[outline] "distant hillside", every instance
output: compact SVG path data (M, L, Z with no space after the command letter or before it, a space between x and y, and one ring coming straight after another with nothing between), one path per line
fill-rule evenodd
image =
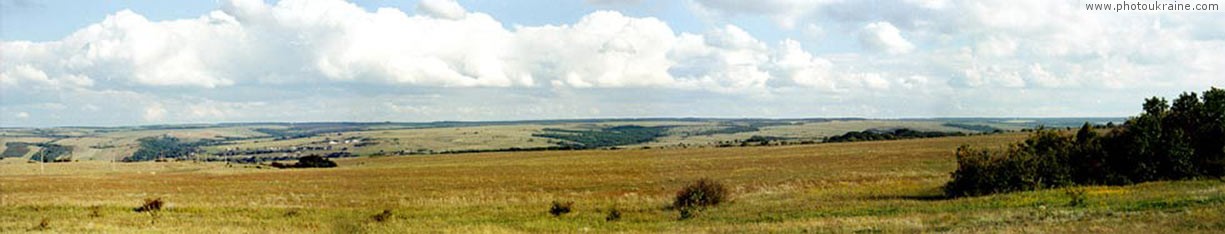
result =
M828 138L875 129L908 129L916 132L979 133L1015 131L1039 126L1056 127L1073 126L1084 122L1099 123L1119 121L1123 118L949 118L880 120L857 118L797 118L793 119L719 118L630 118L623 119L524 120L512 121L448 121L417 123L385 122L325 122L283 123L273 122L95 127L7 128L0 131L5 140L5 157L28 157L32 155L66 155L74 160L143 161L155 159L211 160L251 162L291 159L311 155L336 155L359 156L434 154L501 151L609 148L675 148L762 145L745 143L770 139L769 144L792 144L820 142ZM64 147L23 147L53 142Z

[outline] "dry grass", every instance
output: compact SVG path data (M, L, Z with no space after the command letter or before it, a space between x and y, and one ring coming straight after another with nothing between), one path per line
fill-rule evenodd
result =
M952 152L958 145L999 146L1022 139L1022 134L773 147L529 152L343 159L337 169L261 170L206 163L123 163L113 170L105 163L68 163L47 166L56 173L38 174L37 165L0 163L0 232L24 232L45 217L54 221L50 230L58 232L390 232L423 231L500 233L508 232L798 232L802 231L877 232L953 231L958 232L1219 232L1225 228L1225 183L1215 180L1152 183L1122 187L1086 187L1082 206L1071 207L1063 190L1040 191L951 200L939 199L939 189L955 166ZM674 211L666 209L678 189L703 176L722 181L735 196L733 201L704 211L694 219L678 221ZM164 208L155 224L148 217L131 211L132 204L157 196L174 203ZM554 201L575 201L575 210L558 218L542 211ZM395 218L387 222L371 222L371 214L394 209ZM615 207L622 216L618 222L606 222L609 207Z

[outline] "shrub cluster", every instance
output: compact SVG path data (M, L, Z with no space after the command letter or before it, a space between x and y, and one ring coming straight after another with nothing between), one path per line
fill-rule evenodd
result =
M336 163L323 157L316 155L312 155L299 158L297 163L293 164L284 164L277 162L272 163L271 166L278 168L329 168L338 166Z
M945 189L947 195L956 197L1060 187L1078 184L1128 184L1150 181L1225 176L1225 90L1212 88L1199 97L1194 93L1185 93L1175 99L1172 106L1164 99L1156 97L1145 100L1143 113L1100 135L1087 122L1074 136L1039 128L1027 140L1000 151L993 151L961 147L956 152L958 167Z
M720 204L728 199L729 192L725 185L719 182L706 178L702 178L688 185L678 192L673 203L673 208L677 209L680 215L680 219L687 219L693 217L696 211L703 208Z

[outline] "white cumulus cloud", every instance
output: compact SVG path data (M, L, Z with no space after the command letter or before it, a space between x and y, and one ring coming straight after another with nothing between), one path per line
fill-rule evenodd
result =
M889 22L874 22L863 27L859 37L861 42L865 45L875 50L881 51L890 54L901 54L911 52L916 47L912 43L903 38L899 30Z

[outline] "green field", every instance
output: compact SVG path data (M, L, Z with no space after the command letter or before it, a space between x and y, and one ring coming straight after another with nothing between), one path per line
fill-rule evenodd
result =
M1065 190L1045 190L956 199L944 199L940 189L956 166L952 151L958 146L998 147L1024 139L1023 133L889 141L757 147L514 152L340 159L338 168L282 170L216 163L171 162L113 163L95 161L40 165L21 163L0 164L0 232L285 232L511 232L1031 232L1208 233L1225 231L1225 182L1215 179L1085 187L1085 204L1073 207ZM687 183L704 177L721 181L731 189L731 201L700 212L694 219L678 220L678 211L667 209L675 192ZM163 198L169 205L156 216L131 211L147 198ZM556 217L547 212L552 201L574 201L574 212ZM604 221L611 207L623 212L620 221ZM380 223L371 217L388 209L392 215Z

